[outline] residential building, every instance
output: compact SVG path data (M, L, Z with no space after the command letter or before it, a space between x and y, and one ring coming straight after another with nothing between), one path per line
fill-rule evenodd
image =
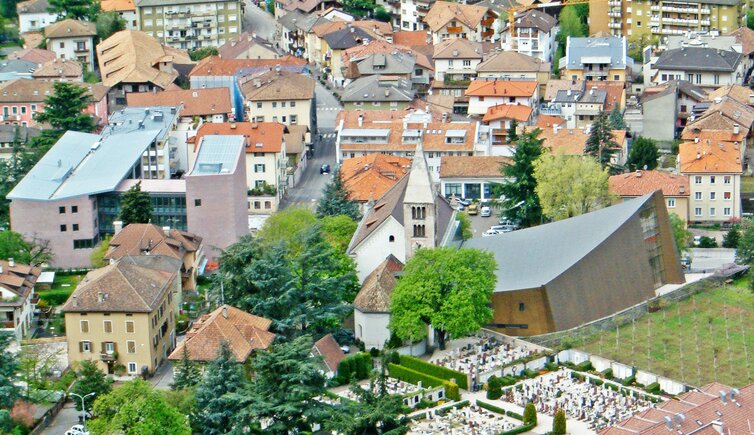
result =
M126 94L133 92L149 92L165 90L179 77L179 69L193 64L185 50L180 50L161 44L154 38L142 32L129 30L124 30L114 34L97 45L98 62L103 84L110 88L110 101L112 110L126 105Z
M507 21L501 35L501 40L502 48L507 51L513 51L533 57L537 58L544 62L551 62L556 45L555 37L559 29L557 19L550 15L539 10L533 9L524 12L515 18L515 22L512 35Z
M732 99L744 105L754 106L754 97L750 87L736 84L723 86L711 91L707 95L707 100L713 102L719 100L721 101L727 97ZM700 101L696 103L702 102Z
M365 75L385 75L398 76L410 80L415 88L422 91L426 91L432 77L434 70L431 57L421 52L414 51L412 47L395 44L382 39L376 39L354 47L344 50L341 56L345 70L344 75L347 85L353 80ZM379 65L382 61L380 55L385 57L385 68ZM401 62L407 64L398 66L395 62Z
M57 58L55 53L47 49L33 48L26 49L22 49L8 54L7 59L9 60L18 59L27 61L35 64L40 65L53 61Z
M435 65L435 71L434 80L443 81L447 84L454 82L463 82L458 85L465 87L468 85L468 81L476 78L477 74L476 68L483 59L482 43L474 42L464 39L447 39L434 46L433 60Z
M279 42L281 49L285 52L304 57L308 62L316 64L321 64L322 60L321 42L319 38L314 35L313 28L318 25L331 22L329 20L316 14L304 14L296 10L287 13L277 20L278 24L277 34L280 35Z
M429 78L424 74L425 70L419 68L417 75L416 62L416 57L410 54L395 50L389 53L378 53L368 54L357 60L354 60L356 71L359 77L381 75L395 77L409 80L413 80L416 74L417 78L424 77L428 82Z
M422 146L422 141L417 141L415 145L412 165L408 175L403 177L366 211L353 236L347 251L356 262L357 275L361 283L387 258L391 255L402 263L411 258L419 247L437 247L447 245L453 238L457 230L455 211L442 196L435 194L430 173Z
M258 37L253 33L243 32L237 36L227 39L225 43L218 48L219 58L226 59L276 59L282 56L282 52L273 43Z
M34 127L39 126L34 118L36 113L44 111L47 97L54 93L54 83L50 81L26 79L17 79L0 84L0 112L2 116L0 120L3 124L11 124ZM82 84L91 94L88 107L83 111L93 116L96 124L103 124L108 117L108 111L107 98L108 88L100 84Z
M39 64L19 59L14 59L10 60L5 60L0 63L0 82L4 82L21 78L27 79L31 79L34 71L39 67Z
M536 111L539 98L539 88L538 83L534 81L502 80L493 79L493 80L473 80L466 91L465 95L469 97L469 104L468 113L471 115L484 115L490 107L504 104L523 105L531 107Z
M152 223L142 224L133 223L122 228L122 222L116 222L115 234L110 241L109 248L103 259L113 263L124 257L134 257L146 255L171 257L180 261L181 285L182 290L195 290L198 272L205 261L202 250L202 238L192 233L166 227L160 227Z
M246 119L258 122L279 122L285 125L300 125L308 127L311 132L316 132L317 128L316 119L315 80L305 75L275 67L275 69L245 77L239 80L239 88L247 109Z
M508 144L507 133L515 121L516 125L525 126L533 125L533 108L523 105L501 104L501 105L489 107L481 121L492 128L493 142L493 146Z
M342 61L342 54L346 50L365 43L376 38L366 30L348 23L344 28L341 24L329 23L315 27L314 30L320 37L321 53L322 57L321 62L322 68L329 70L328 80L338 86L345 86L345 66ZM325 26L323 30L318 31L319 26ZM334 25L336 29L340 27L338 30L331 30Z
M32 73L32 78L40 80L67 82L74 82L81 83L84 81L83 74L83 67L78 61L72 60L62 60L57 59L42 65Z
M335 0L276 0L275 9L275 18L278 19L292 12L297 11L304 14L318 15L314 12L321 11L325 11L332 7L339 5L339 2Z
M216 260L224 250L237 241L244 235L249 233L247 211L247 190L245 160L246 139L241 135L208 135L203 138L192 170L186 176L186 197L188 225L192 232L202 234L205 254L209 259Z
M0 124L0 159L7 159L11 157L15 146L19 146L23 147L29 143L33 138L41 134L41 130L25 126L4 124Z
M609 190L611 194L617 196L617 201L627 201L653 192L661 189L668 212L675 215L684 222L688 221L690 188L688 176L660 170L635 170L637 171L610 176L609 181Z
M724 428L732 433L746 433L749 427L750 416L754 414L754 404L750 397L754 391L754 384L750 384L739 389L724 385L716 382L702 387L685 392L670 400L661 402L651 407L600 431L600 435L620 435L628 432L639 435L659 434L671 430L686 433L702 431L709 432Z
M655 297L655 289L669 283L680 284L685 282L662 194L658 191L638 198L575 217L504 234L473 238L462 243L462 247L486 250L494 255L498 266L496 271L497 279L492 298L493 319L486 327L508 335L526 336L566 330L610 315Z
M627 37L568 37L565 55L559 61L559 68L562 78L573 80L592 80L599 81L608 80L625 82L629 77L629 69L634 60L628 57Z
M306 147L306 139L309 134L308 130L305 126L295 125L287 126L287 132L283 135L286 150L286 154L289 164L287 170L287 187L293 187L297 186L302 176L304 171L308 165L309 156Z
M730 96L726 96L712 101L699 104L703 109L700 114L696 112L696 107L692 110L692 114L688 119L686 126L682 133L682 137L687 140L693 139L699 132L706 130L722 130L727 131L729 135L736 136L732 141L738 141L746 145L754 128L754 107L740 102ZM740 133L741 139L737 139Z
M284 138L288 128L281 123L263 122L240 122L238 123L224 123L204 124L198 131L194 139L195 153L199 150L204 138L220 135L244 136L245 140L245 163L246 184L248 191L248 213L253 214L270 214L277 211L280 200L286 192L288 187L288 168L289 164L286 151L286 142Z
M44 28L58 20L58 15L53 13L49 12L50 5L48 0L27 0L16 4L16 10L19 22L18 27L19 33L22 35L29 32L41 32Z
M490 155L492 151L492 137L490 128L477 122L465 121L449 121L447 117L436 119L432 114L421 110L409 111L342 111L336 119L336 158L339 163L345 159L377 153L409 158L413 158L417 142L421 143L424 157L427 163L427 169L434 183L439 182L439 175L441 168L441 157L448 156Z
M499 15L487 7L467 4L443 1L436 1L431 7L424 20L432 34L432 41L435 46L444 40L454 38L468 39L474 42L490 41L494 33L493 25ZM421 30L419 29L405 29L409 30Z
M380 198L407 173L411 164L411 159L387 154L373 153L362 156L342 160L339 167L339 175L349 200L356 201L363 205L370 201Z
M550 78L551 72L551 64L534 57L512 51L496 51L491 53L477 66L476 70L479 78L484 79L525 80L537 81L543 91Z
M548 149L553 153L562 153L566 155L582 156L589 136L589 128L567 128L560 124L552 124L551 128L541 128L540 134L538 138L543 140L542 147ZM620 166L624 166L628 156L628 139L626 130L612 130L612 139L618 146L615 153L612 157L611 163Z
M389 328L391 296L398 279L396 275L403 271L404 264L391 254L366 276L354 301L354 337L364 342L364 347L382 349L390 338L390 332Z
M649 138L662 141L672 141L677 137L686 125L694 105L706 100L707 96L703 89L684 80L671 80L656 86L646 87L641 97L642 108L644 117L642 136Z
M32 326L33 314L36 307L37 298L34 292L36 283L41 273L41 268L23 264L17 264L12 258L7 260L0 260L0 331L12 334L17 341L30 337L33 331Z
M653 64L645 64L645 68L649 68L648 77L645 73L645 83L656 84L671 80L685 80L691 83L704 88L716 88L720 86L741 83L746 72L742 63L743 56L740 52L701 47L682 47L682 48L664 50Z
M100 0L100 9L104 12L116 12L125 23L125 30L139 30L138 22L134 0Z
M55 53L59 59L68 60L75 60L82 64L89 71L94 71L94 39L97 35L95 27L93 23L69 19L65 19L51 24L44 28L44 34L47 48Z
M187 0L135 0L137 18L140 30L155 38L161 43L175 48L190 50L205 47L218 47L225 43L227 39L238 36L241 32L241 24L243 16L242 4L241 0L217 0L209 1Z
M510 163L510 158L499 156L445 156L441 158L440 183L440 192L448 201L452 198L485 201L496 199L491 190L492 185L505 183L509 181L502 175L502 167Z
M200 118L203 122L220 123L236 118L232 110L230 91L226 88L205 88L207 89L169 90L158 92L151 92L129 93L125 95L128 107L152 107L161 105L178 106L181 120L185 122L192 122Z
M175 301L181 291L180 278L176 272L170 273L153 263L160 261L159 257L142 256L140 261L128 256L112 264L89 272L79 284L62 308L65 317L69 364L87 360L95 362L99 368L109 374L113 374L116 365L124 365L128 374L134 376L152 374L175 346Z
M345 110L406 110L414 100L416 93L410 81L392 76L370 75L354 80L344 91L341 98Z
M745 17L745 7L739 7L740 3L732 0L670 1L659 0L638 2L615 1L610 4L607 14L609 30L614 36L647 36L662 37L670 35L682 35L688 32L699 31L707 32L712 31L726 33L736 29Z
M312 355L321 359L321 365L325 374L328 379L332 379L337 375L340 362L347 357L331 333L329 333L314 343L312 350Z
M202 316L192 324L191 328L187 331L185 340L180 343L168 357L174 363L181 360L185 351L191 361L206 364L217 358L222 342L226 342L236 362L243 364L251 358L256 350L267 350L275 339L275 334L269 331L271 320L250 314L230 305L224 304L210 313Z
M678 168L682 175L689 177L690 196L689 201L689 215L688 219L690 223L721 223L730 222L741 218L741 175L743 171L742 159L744 136L741 132L704 130L694 135L693 141L681 143L679 147Z
M425 19L430 9L434 3L434 0L406 0L405 4L402 0L396 3L394 9L399 12L393 20L399 20L399 26L402 31L419 31L426 32L427 26ZM391 3L390 0L379 0L385 2Z

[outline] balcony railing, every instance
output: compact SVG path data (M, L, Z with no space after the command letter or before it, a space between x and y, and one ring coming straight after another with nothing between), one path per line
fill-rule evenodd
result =
M494 33L494 31L492 30L489 30L482 32L482 37L485 38L491 37Z
M449 34L457 34L462 32L463 31L463 27L459 26L454 26L456 27L450 26L447 29Z
M494 23L495 19L496 18L491 17L483 20L481 21L482 25L486 27L489 26Z
M13 329L15 328L15 324L14 321L10 320L12 321L4 321L0 322L0 329Z
M105 352L107 353L102 353L100 354L101 360L106 362L115 361L117 360L117 355L114 353L109 353Z

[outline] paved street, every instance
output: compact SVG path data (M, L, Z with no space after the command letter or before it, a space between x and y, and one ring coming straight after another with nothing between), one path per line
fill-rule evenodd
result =
M60 411L55 417L49 426L41 432L41 435L62 435L74 425L79 423L79 417L81 413L75 409L75 404L70 401L65 403L64 407Z
M706 249L696 248L691 248L691 255L692 259L691 270L694 272L711 272L727 264L734 263L735 261L735 249L721 248Z
M254 33L258 36L269 41L276 41L276 22L272 16L252 3L247 1L245 8L245 12L243 20L243 31Z

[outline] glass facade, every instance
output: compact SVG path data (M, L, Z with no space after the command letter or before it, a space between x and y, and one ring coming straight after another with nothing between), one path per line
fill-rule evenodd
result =
M652 202L645 205L640 212L640 222L642 230L643 239L649 256L655 288L662 286L663 269L662 252L660 248L659 233L659 225L655 207Z
M150 193L150 197L153 214L153 218L152 223L162 227L166 226L187 232L186 199L184 194L170 194ZM99 231L101 235L110 234L114 233L113 221L117 220L117 217L120 211L120 193L105 193L97 196L97 207L98 213Z

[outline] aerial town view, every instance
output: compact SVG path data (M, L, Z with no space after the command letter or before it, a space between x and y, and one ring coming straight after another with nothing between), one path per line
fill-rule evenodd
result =
M754 291L754 0L0 0L0 435L219 435L223 434L402 435L754 435Z

